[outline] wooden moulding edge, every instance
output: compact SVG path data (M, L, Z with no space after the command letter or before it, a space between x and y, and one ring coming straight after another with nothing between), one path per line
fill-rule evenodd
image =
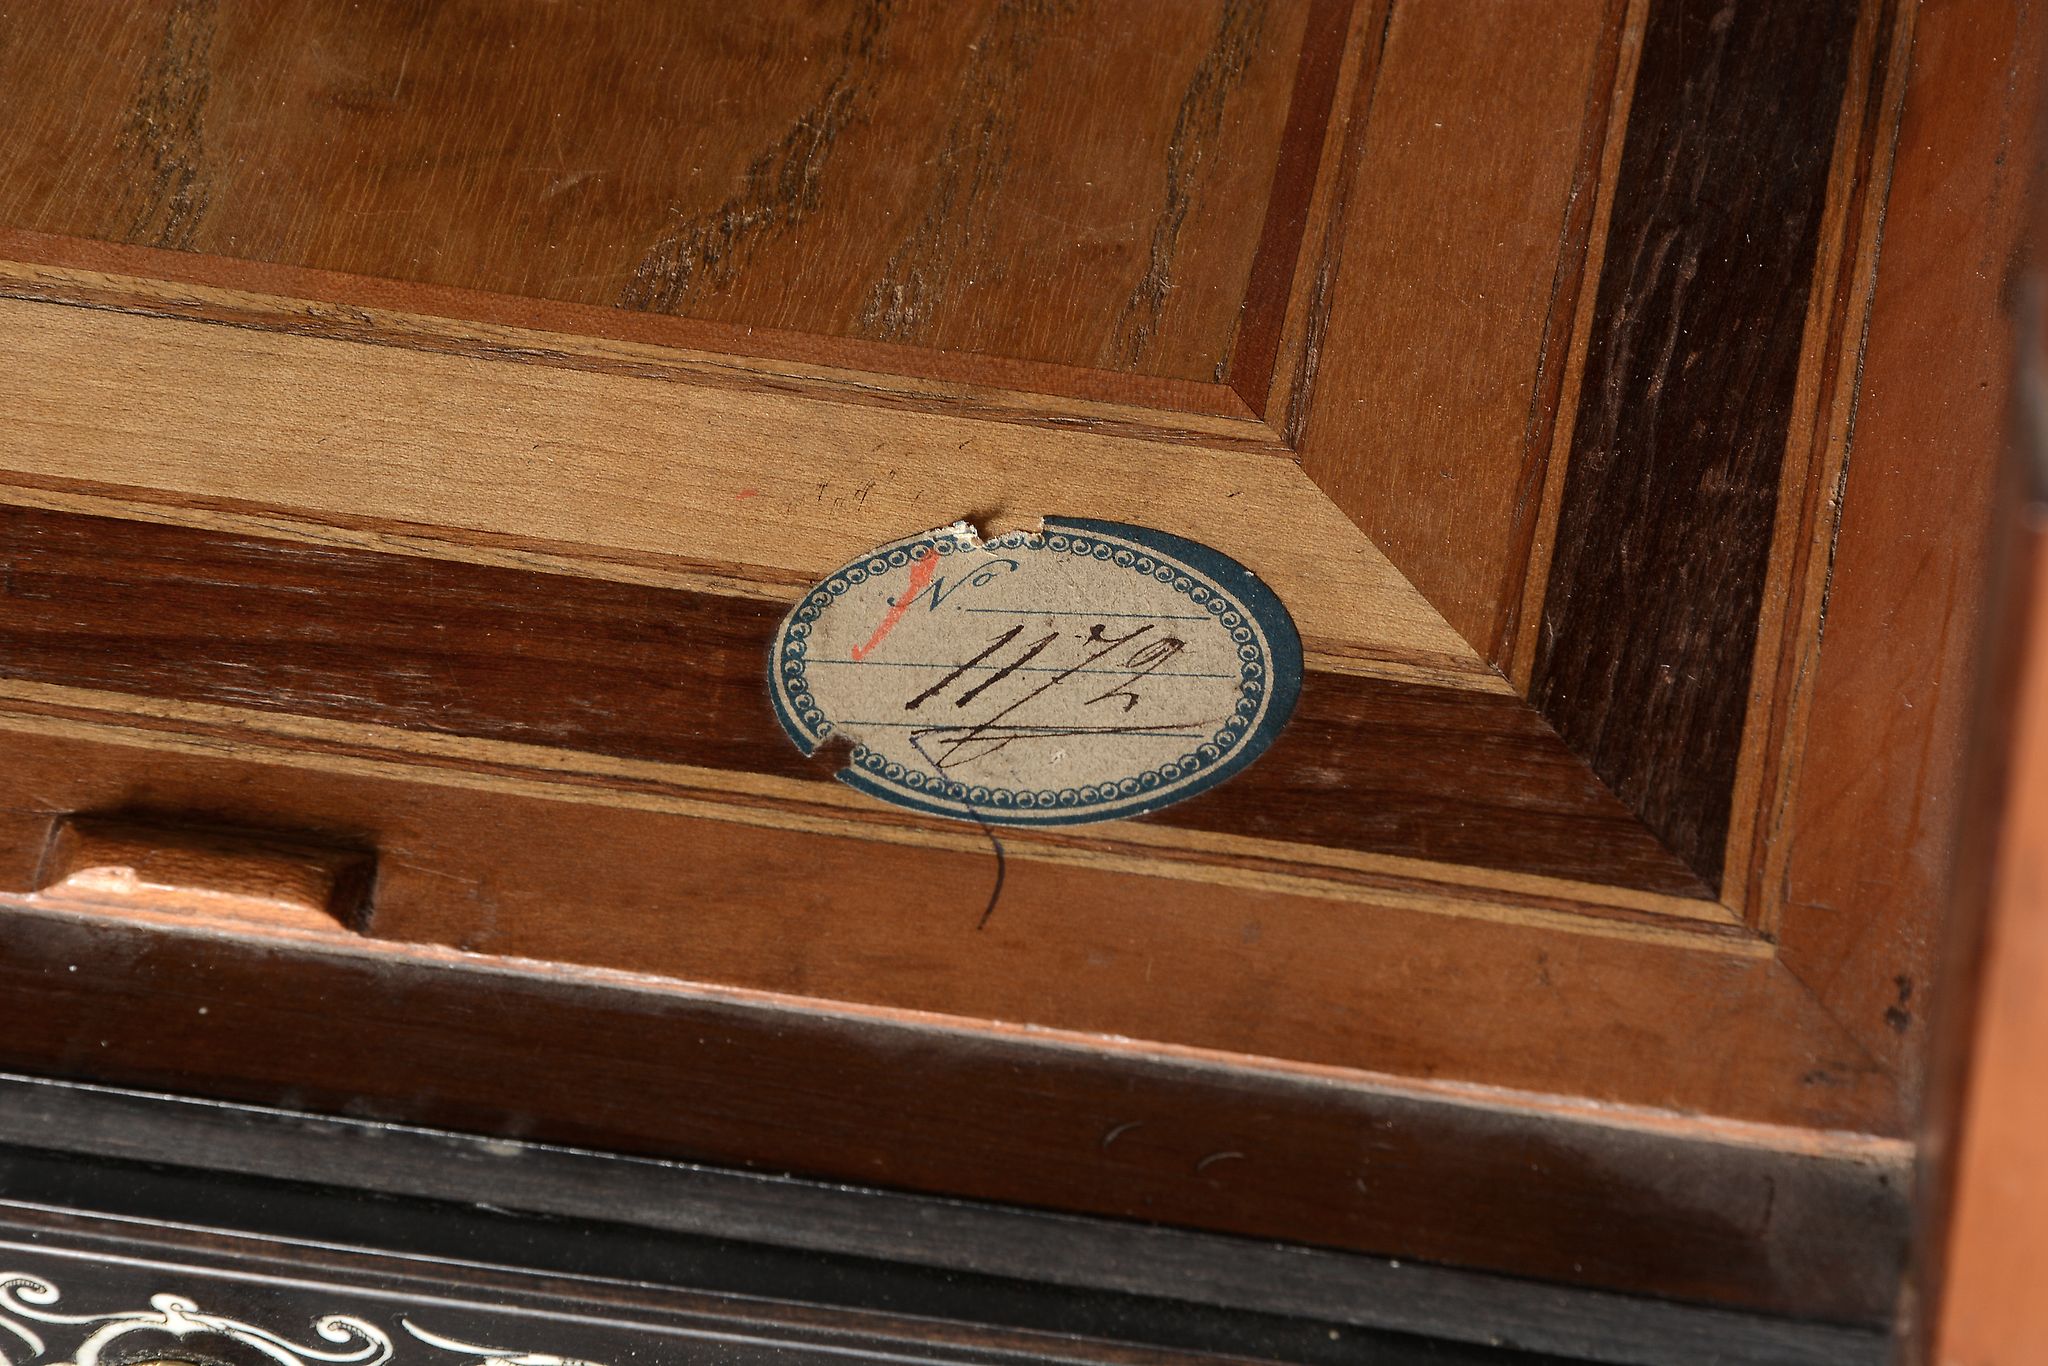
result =
M1904 1246L1911 1145L1881 1137L1722 1121L1480 1087L1389 1081L1331 1069L1283 1068L1118 1040L1015 1027L993 1030L895 1012L797 1007L769 996L463 955L324 943L278 934L181 933L32 912L16 919L15 972L54 952L78 971L46 974L48 990L77 1001L119 1045L65 1065L75 1080L203 1093L224 1101L356 1112L390 1121L716 1164L748 1163L805 1175L1335 1247L1848 1322L1874 1322L1888 1313ZM221 1072L189 1025L137 1049L129 1005L99 996L95 959L130 954L150 937L152 958L214 963L202 986L138 985L157 1021L164 1006L206 999L223 1028L305 1031L346 996L356 1019L334 1018L329 1042L292 1044L328 1058L315 1072ZM620 1029L639 1042L560 1096L542 1082L547 1052L535 1038L505 1044L536 1065L528 1098L440 1073L438 1063L396 1056L453 1022L540 1011L579 1058ZM1168 1145L1279 1140L1285 1162L1227 1162L1177 1173L1145 1144L1126 1155L1095 1133L1097 1115L1205 1116ZM1311 1192L1356 1170L1392 1199L1337 1215ZM999 1112L1006 1127L1047 1131L991 1168L971 1136ZM489 1070L484 1040L443 1037L428 1050ZM0 1050L0 1067L47 1071L51 1058L30 1041ZM888 1095L912 1085L930 1114L894 1114ZM823 1066L838 1076L815 1095L792 1070ZM772 1104L778 1135L743 1117ZM1070 1150L1056 1132L1079 1125L1087 1151ZM887 1136L907 1123L920 1138L906 1150ZM637 1099L623 1110L610 1085L628 1085ZM847 1106L846 1090L881 1098Z
M1467 1271L1134 1225L445 1133L0 1074L0 1166L24 1186L0 1206L0 1242L26 1229L28 1247L83 1257L112 1240L150 1238L182 1267L263 1268L283 1255L343 1284L354 1274L458 1283L463 1291L538 1289L667 1308L677 1295L748 1293L745 1283L712 1288L647 1265L650 1239L717 1238L723 1267L750 1248L791 1249L841 1260L845 1272L831 1303L806 1303L797 1313L870 1312L858 1267L917 1268L949 1278L963 1271L1060 1291L1146 1296L1181 1321L1187 1308L1307 1318L1313 1322L1646 1366L1689 1364L1704 1349L1793 1366L1877 1365L1887 1345L1882 1332L1551 1286ZM367 1189L385 1206L374 1245L350 1246L326 1231L320 1212ZM522 1230L518 1253L477 1256L477 1222ZM80 1200L57 1170L102 1174L151 1164ZM293 1214L281 1214L266 1199L280 1181L300 1183ZM455 1210L486 1183L490 1211ZM235 1179L241 1189L223 1198L217 1177ZM573 1244L564 1269L556 1248ZM889 1312L917 1312L897 1299ZM1055 1306L1056 1326L1074 1327Z

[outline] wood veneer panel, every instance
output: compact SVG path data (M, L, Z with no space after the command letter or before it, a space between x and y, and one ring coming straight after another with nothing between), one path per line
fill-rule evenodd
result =
M751 393L794 394L833 402L906 408L1046 427L1077 426L1091 431L1278 454L1285 449L1233 389L1205 382L1147 379L1093 369L713 322L592 305L573 304L0 228L0 295L472 357L676 380Z
M1312 0L1300 44L1300 63L1274 171L1273 187L1229 360L1221 375L1259 417L1267 417L1280 375L1290 322L1298 326L1303 320L1289 316L1304 258L1304 246L1316 228L1327 226L1329 163L1343 161L1341 140L1349 130L1344 103L1365 104L1379 60L1378 41L1391 0ZM1286 423L1285 415L1273 414L1276 426Z
M134 722L37 714L10 704L0 723L0 808L41 829L71 812L292 833L377 852L378 879L368 933L448 962L453 950L629 974L653 990L661 977L797 998L812 1008L906 1010L1228 1054L1439 1080L1452 1087L1504 1087L1662 1112L1667 1123L1789 1124L1854 1133L1889 1111L1889 1085L1797 984L1731 926L1614 926L1582 915L1538 921L1450 913L1396 888L1341 897L1315 885L1210 882L1111 863L1009 856L995 903L997 860L977 831L947 842L892 844L851 823L798 825L723 806L593 801L569 785L507 783L493 772L445 772L365 754L311 755L237 735L167 736ZM0 891L28 895L38 882L31 863Z
M1772 843L1796 794L1803 714L1820 649L1843 490L1856 431L1861 378L1904 97L1911 75L1916 6L1885 0L1862 7L1841 117L1806 324L1807 333L1780 489L1751 681L1749 710L1736 777L1722 888L1724 904L1769 937L1783 917L1782 849Z
M1688 1180L1670 1181L1673 1134L1245 1069L1116 1056L1051 1043L807 1012L380 954L161 934L147 928L14 913L0 958L0 988L24 1010L0 1044L4 1063L134 1084L173 1083L231 1097L410 1119L444 1126L799 1171L895 1186L1296 1239L1863 1322L1886 1312L1896 1272L1897 1242L1871 1232L1900 1227L1897 1161L1686 1138Z
M1506 603L1519 595L1527 530L1535 513L1555 396L1544 391L1561 366L1579 289L1578 272L1617 70L1624 6L1604 0L1573 0L1529 6L1432 1L1393 7L1368 111L1353 117L1359 143L1347 168L1339 236L1325 251L1312 342L1295 398L1302 466L1484 657L1494 657Z
M2048 1265L2048 1173L2038 1159L2039 1136L2048 1125L2048 979L2048 675L2048 547L2037 489L2022 495L2007 482L2018 525L2004 527L1997 571L2001 636L1995 642L1994 712L1978 715L1972 771L1974 821L1965 850L1982 865L1959 867L1957 907L1941 969L1934 1086L1921 1146L1922 1195L1918 1203L1921 1358L1944 1366L2017 1366L2034 1354L2048 1323L2035 1289ZM2040 456L2036 431L2025 479L2037 483ZM2020 382L2040 392L2039 359Z
M626 373L599 374L72 307L0 299L0 405L16 419L0 427L0 468L34 480L111 485L178 502L292 510L355 524L409 523L411 532L490 536L598 557L636 557L777 583L810 582L881 543L952 520L1086 514L1165 529L1218 548L1281 589L1309 650L1436 661L1469 677L1491 671L1291 462L1106 435L1079 424L1058 430L1030 429L943 414L823 402L806 395L709 387ZM507 359L549 340L530 333L505 339Z
M1997 211L1971 224L1983 246L2010 250L1998 297L2008 309L2006 456L1991 475L1985 564L1976 579L1989 589L1975 628L1981 678L1967 716L1966 784L1952 814L1935 829L1950 839L1953 868L1932 986L1896 1006L1924 1070L1916 1179L1914 1260L1905 1354L1912 1361L2016 1366L2033 1355L2048 1323L2048 1307L2032 1290L2048 1267L2048 1170L2037 1160L2038 1136L2048 1118L2048 1022L2041 1009L2048 1000L2048 868L2048 522L2042 510L2048 443L2042 397L2048 390L2048 350L2043 347L2044 273L2048 266L2048 184L2043 178L2044 103L2037 19L2024 15L1939 28L1929 56L1942 70L1975 80L1998 63L2010 63L2000 106L1943 110L1963 127L1992 125L2023 176L1989 185ZM1954 734L1944 723L1929 757L1955 764ZM1969 428L1988 438L1996 413L1986 403ZM1859 1004L1850 987L1832 996ZM1979 289L1979 309L1994 297Z
M1619 172L1542 612L1531 697L1567 741L1710 886L1719 887L1778 491L1806 321L1804 317L1855 23L1855 7L1788 0L1729 8L1706 0L1675 0L1651 6Z
M405 857L392 863L401 890L382 907L378 933L563 961L696 973L825 999L888 995L890 1005L1032 1022L1055 1016L1066 1025L1189 1046L1312 1056L1335 1065L1669 1107L1697 1114L1894 1133L1901 1095L1892 1084L1897 1054L1863 1044L1905 1001L1866 1016L1848 1011L1846 1033L1828 1011L1886 987L1874 973L1837 987L1838 964L1861 951L1858 935L1889 953L1925 923L1906 918L1853 924L1854 905L1833 920L1787 911L1787 962L1797 963L1821 998L1775 962L1704 947L1591 938L1331 900L1035 863L1008 895L987 933L959 928L942 953L930 897L876 916L904 899L903 888L937 888L946 910L961 899L974 914L990 860L981 850L921 849L596 807L579 798L457 792L384 756L345 776L324 768L317 782L243 737L194 731L185 738L235 757L171 755L164 731L119 746L33 733L34 724L7 732L10 772L1 776L10 827L34 827L38 812L154 804L181 809L305 816L319 828L390 835ZM661 383L618 379L648 357L580 359L604 375L535 373L543 368L407 355L365 359L374 348L31 305L0 307L0 342L17 358L6 368L33 421L4 435L9 465L32 483L116 497L105 485L210 508L240 499L238 515L259 516L266 503L402 534L515 537L522 548L689 564L690 573L751 578L745 629L759 629L760 583L802 582L803 569L865 546L885 524L891 532L987 511L1029 515L1049 491L1074 488L1139 518L1163 509L1215 532L1234 554L1239 541L1258 547L1260 570L1301 596L1303 617L1331 664L1342 647L1385 654L1418 645L1442 649L1441 627L1368 548L1351 548L1275 474L1236 483L1240 467L1208 452L782 400L681 393L665 371ZM1708 24L1695 4L1651 6L1649 53L1644 69L1667 103L1641 109L1623 147L1623 180L1642 213L1618 216L1605 269L1623 284L1595 321L1594 358L1578 427L1580 447L1602 420L1651 433L1635 446L1599 449L1589 465L1576 446L1563 491L1562 563L1554 562L1537 689L1573 746L1602 754L1602 773L1667 836L1675 830L1680 853L1702 868L1719 843L1711 838L1720 760L1740 726L1749 650L1738 648L1743 627L1729 602L1768 556L1769 507L1780 451L1766 437L1780 415L1778 378L1797 368L1801 251L1827 168L1825 134L1839 113L1801 65L1818 59L1825 75L1845 62L1845 8L1783 5L1734 12L1728 25ZM1542 829L1635 875L1616 830L1613 801L1559 758L1567 749L1504 698L1468 699L1475 690L1318 675L1289 745L1255 770L1269 786L1212 792L1170 818L1213 833L1218 847L1252 821L1431 856L1487 859L1486 847L1504 847L1524 805L1543 819L1566 818ZM137 630L176 627L172 646L146 665L65 644L64 606L28 602L31 637L19 653L50 681L102 684L274 712L372 720L403 716L399 728L419 734L437 724L428 694L357 659L352 643L383 647L394 624L372 615L373 592L352 600L348 630L326 640L242 630L233 609L259 602L249 625L290 615L260 602L280 584L245 582L209 562L179 581L146 585L140 573L104 585L95 609L108 618L160 593L193 594ZM441 700L472 700L496 686L529 700L456 716L465 730L545 744L594 743L529 699L572 675L587 710L625 715L655 678L683 671L654 645L680 590L613 590L593 594L605 632L621 632L634 662L617 672L608 655L579 634L582 621L534 586L481 585L465 567L391 571L452 576L414 583L405 601L453 585L486 624L509 622L451 662L425 632L448 623L424 609L402 615L398 659L422 670ZM1551 288L1550 311L1536 324L1511 307L1511 336L1475 328L1474 337L1520 363L1558 336L1570 241L1584 219L1581 183L1603 89L1602 65L1627 66L1627 35L1615 35L1615 7L1603 10L1569 137L1560 121L1543 122L1536 152L1501 152L1513 164L1492 169L1521 185L1562 225L1566 249L1542 245L1536 231L1499 246L1515 270L1476 273L1465 282L1526 284L1522 266ZM160 1046L137 1038L109 1067L167 1077L181 1065L224 1086L273 1090L282 1076L234 1076L228 1049L188 1022ZM422 1105L462 1092L446 1112L481 1124L518 1124L482 1078L443 1085L425 1062L404 1080L430 1086ZM93 1067L89 1011L69 1005L27 1048L55 1066ZM201 220L182 167L198 162L171 156L168 194L149 208L149 241ZM943 282L958 257L946 255L977 231L969 219L946 219L906 238ZM920 1150L902 1120L884 1134L905 1150L887 1163L970 1162L976 1127ZM187 76L198 69L173 51L172 71L156 85L174 144L194 106ZM1527 485L1548 360L1538 360L1536 397L1520 397L1516 477ZM947 175L971 182L996 163L962 142L926 169L943 200ZM1234 58L1194 70L1179 108L1199 125ZM189 315L281 327L290 308L215 309L215 301L179 302ZM1386 785L1344 811L1332 752ZM188 4L171 15L164 34L196 52L208 9ZM1249 9L1221 17L1208 53L1243 52ZM1806 779L1854 772L1870 753L1867 730ZM1558 641L1590 639L1625 671L1599 677ZM253 691L238 687L201 643L211 636L258 676ZM794 785L812 780L754 762L764 748L737 745L741 770ZM964 71L965 102L945 111L988 107L985 63ZM1637 497L1635 530L1604 540L1594 524ZM1406 6L1389 31L1390 40L1456 10ZM1327 317L1304 350L1307 378L1344 348L1328 347ZM666 726L600 743L624 750L675 741ZM385 571L347 548L318 552L371 579ZM1489 390L1487 436L1509 432L1507 401ZM1682 183L1687 165L1727 178L1737 192ZM1485 107L1493 82L1468 71L1463 85L1473 107ZM680 263L703 240L693 229L665 238ZM1554 90L1511 92L1554 112L1570 104ZM261 985L252 967L222 987L238 1000ZM1059 1179L1011 1184L1000 1199L1059 1189ZM1433 786L1436 805L1413 798L1402 765ZM406 1046L405 1024L365 1036L383 1047ZM360 327L363 340L416 345L412 335ZM497 339L471 354L517 357L518 344ZM1314 64L1287 60L1298 95ZM1386 763L1355 758L1346 743L1383 750ZM1422 61L1407 71L1411 94L1429 84ZM1771 1226L1768 1198L1742 1239ZM504 870L492 886L478 886L479 862ZM533 847L535 829L555 829L559 847ZM1527 53L1495 29L1490 51ZM1486 143L1486 120L1473 120L1459 135ZM1165 1200L1161 1217L1209 1217ZM1267 1189L1202 1188L1259 1201ZM83 601L83 573L68 570L66 590ZM358 1058L329 1102L371 1065ZM326 579L282 581L289 588L325 591ZM159 689L152 669L182 675L175 687ZM1659 523L1663 511L1685 512L1687 529ZM1721 76L1739 67L1744 81L1733 96ZM1152 978L1165 961L1202 965ZM1312 550L1295 544L1296 526L1312 527ZM122 61L157 61L140 48L122 49ZM136 941L105 954L110 973ZM1701 565L1730 572L1702 587ZM1534 1211L1555 1222L1571 1212L1550 1205ZM1020 57L999 43L990 63ZM570 580L525 574L555 590ZM1343 582L1334 586L1319 576L1331 563ZM91 670L128 671L117 685ZM1415 459L1427 464L1437 448L1419 444ZM1672 358L1641 339L1673 342ZM1466 1205L1477 1200L1472 1188L1452 1185ZM1534 164L1569 166L1560 180ZM1593 9L1518 12L1580 16ZM1407 109L1414 132L1428 109ZM205 376L205 392L192 394L191 376ZM1742 441L1723 440L1740 417ZM156 969L155 983L169 982L169 968Z
M16 133L0 156L0 225L522 296L1215 382L1228 361L1289 119L1310 5L1289 0L1215 0L1162 8L1078 0L1033 5L872 0L682 7L646 0L589 9L475 1L433 8L168 0L128 7L61 2L11 13L0 60L0 117ZM1313 142L1328 103L1294 130Z
M1900 1077L1898 1112L1885 1120L1885 1132L1911 1133L1926 1063L1930 1000L1944 943L1972 707L1979 699L1994 513L2010 511L2015 495L1999 481L1999 454L2006 446L2013 358L2009 284L2028 220L2030 180L2041 167L2044 29L2039 13L1993 3L1925 5L1918 17L1863 369L1853 448L1833 550L1822 643L1803 701L1810 710L1793 800L1777 818L1767 875L1784 888L1779 935L1785 960L1878 1062Z
M771 635L785 607L777 602L0 506L0 677L348 721L641 760L824 781L830 773L804 760L775 723L764 689ZM1515 697L1314 671L1295 717L1271 753L1224 788L1149 816L1151 822L1699 896L1701 888Z

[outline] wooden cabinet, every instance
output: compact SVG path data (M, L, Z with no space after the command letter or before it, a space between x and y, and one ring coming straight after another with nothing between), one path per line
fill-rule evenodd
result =
M0 1062L17 1070L1320 1246L1851 1324L1882 1323L1897 1289L2006 383L2001 283L2032 161L2039 25L1997 3L1369 0L353 6L171 1L35 6L0 27L0 988L12 1004ZM805 755L770 705L778 625L821 581L934 527L1045 541L1065 520L1108 523L1210 552L1278 599L1301 647L1297 699L1262 754L1180 801L1085 824L959 818L850 788L844 745ZM916 552L873 572L922 612Z

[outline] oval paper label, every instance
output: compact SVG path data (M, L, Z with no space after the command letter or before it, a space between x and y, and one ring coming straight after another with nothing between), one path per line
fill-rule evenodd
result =
M1293 622L1278 598L1241 565L1207 547L1153 530L1106 522L1047 518L1040 533L1015 532L984 542L964 523L886 545L824 579L783 619L772 650L771 691L783 727L807 754L836 735L852 743L841 781L884 800L928 813L1002 824L1070 824L1138 815L1210 788L1254 761L1287 722L1299 693L1302 651Z

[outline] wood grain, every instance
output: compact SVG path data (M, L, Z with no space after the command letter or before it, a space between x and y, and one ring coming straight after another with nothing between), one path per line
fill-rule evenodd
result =
M1352 109L1369 101L1389 0L1312 0L1306 15L1299 66L1273 174L1273 188L1247 284L1246 297L1223 379L1274 430L1289 430L1289 415L1274 410L1297 350L1289 345L1289 329L1303 326L1300 286L1327 245L1319 239L1328 231L1335 176L1342 162Z
M1191 0L1185 14L1089 2L861 4L590 16L461 0L423 13L181 0L122 11L57 5L0 21L0 109L27 110L0 159L0 757L0 974L36 1016L0 1053L21 1066L448 1123L1427 1257L1870 1321L1894 1284L1904 1155L1979 543L1947 518L1988 498L1969 463L1996 408L1986 382L2025 34L1951 8L1915 43L1897 190L1828 140L1864 113L1873 7L1582 0L1558 6ZM764 633L792 591L871 545L958 517L1006 523L1050 511L1144 522L1218 546L1277 587L1304 628L1312 671L1296 723L1238 782L1115 831L1019 835L1006 867L982 831L863 808L788 748L757 705ZM371 938L35 899L50 821L75 814L289 826L380 854ZM1863 398L1855 394L1853 304L1821 297L1869 266L1879 208L1889 215ZM1714 898L1733 801L1766 809L1726 877L1763 940ZM1828 544L1822 434L1852 458L1839 542ZM1818 568L1779 580L1790 524ZM1532 667L1533 711L1488 662ZM1415 1121L1389 1091L1458 1113Z
M1981 686L1990 530L2001 501L1998 455L2006 443L2013 350L2007 284L2028 224L2028 169L2039 165L2043 38L2038 15L1997 6L1928 6L1919 16L1866 349L1848 476L1840 495L1840 525L1830 549L1824 636L1806 679L1811 711L1792 800L1771 832L1770 886L1785 898L1778 933L1785 961L1874 1056L1899 1074L1901 1124L1912 1117L1922 1092L1929 1007L1947 919L1971 714Z
M2043 516L2044 474L2048 474L2043 278L2048 266L2048 200L2042 175L2044 100L2033 16L2021 15L2011 27L1985 15L1967 26L1941 27L1932 57L1953 69L1980 71L2000 59L2011 63L2008 91L1994 114L1988 103L1969 122L1994 117L2024 175L1997 186L1999 205L1983 244L2012 248L1998 295L2012 314L2006 453L1988 483L1984 613L1977 624L1981 678L1967 716L1966 786L1943 830L1952 837L1950 899L1931 982L1916 1009L1899 1002L1905 1030L1926 1038L1914 1262L1903 1353L1915 1361L2002 1366L2027 1360L2048 1325L2040 1299L2029 1292L2048 1265L2048 1187L2035 1151L2044 1120L2041 1078L2048 1069L2048 1022L2041 1019L2042 983L2048 979L2048 921L2042 861L2048 827L2043 781L2048 771L2048 525ZM1942 728L1939 760L1955 763L1954 738Z
M1943 1075L1937 1078L1921 1165L1934 1188L1922 1202L1918 1333L1925 1360L1938 1366L2015 1366L2032 1354L2046 1324L2033 1289L2048 1269L2048 1180L2038 1157L2039 1136L2048 1124L2048 1095L2039 1084L2048 1067L2048 865L2048 555L2038 491L2012 500L2027 505L2008 532L2014 544L2002 570L2002 616L2011 633L1996 643L2011 683L1990 695L1999 710L1982 716L1973 778L1987 788L1984 815L1991 828L1975 831L1963 850L1987 865L1959 869L1960 896L1940 983L1955 994L1939 1000ZM2039 372L2022 382L2039 386Z
M1793 3L1726 8L1700 0L1651 7L1609 230L1544 605L1530 698L1566 740L1711 887L1719 885L1775 509L1804 331L1803 312L1786 301L1807 299L1854 27L1850 8Z
M666 980L699 983L716 994L768 992L793 1006L831 1014L905 1011L1054 1032L1085 1049L1119 1038L1194 1058L1263 1057L1272 1065L1347 1068L1442 1085L1478 1104L1497 1086L1560 1097L1587 1096L1667 1125L1802 1125L1860 1134L1890 1107L1889 1078L1851 1045L1768 954L1719 951L1702 925L1683 935L1560 933L1561 923L1445 914L1423 898L1390 892L1344 901L1312 886L1213 881L1092 861L1010 857L992 914L996 859L985 838L899 845L855 825L750 824L657 803L586 802L572 786L448 780L415 764L330 762L229 735L173 744L138 723L81 726L8 716L0 809L47 822L72 812L301 829L378 854L379 882L370 935L445 962L474 952L528 960L538 972L620 971L654 991ZM2 891L29 894L33 865ZM1756 1141L1805 1142L1789 1127Z
M829 777L783 737L765 697L766 662L781 603L732 597L0 506L0 677L577 751L610 757L821 781ZM1157 812L1154 823L1692 895L1700 888L1516 698L1313 672L1294 720L1273 750L1226 789Z
M1914 42L1915 8L1887 0L1862 8L1836 145L1778 500L1740 759L1737 766L1722 892L1723 902L1766 935L1776 935L1782 910L1781 852L1771 841L1797 791L1789 777L1799 763L1814 664L1820 650L1840 501L1854 434L1887 202Z
M491 534L609 557L624 552L780 581L815 579L881 543L959 518L1021 520L1064 511L1152 526L1210 544L1280 586L1309 648L1432 659L1471 676L1492 672L1294 465L1267 455L1221 452L1069 428L1038 430L930 413L485 360L36 303L0 302L0 404L23 418L0 429L0 467L19 475L151 489L178 497Z
M875 342L851 342L796 333L432 286L0 229L0 295L472 357L680 381L750 393L797 395L833 402L940 412L986 420L1280 454L1285 448L1232 389L1210 384L1111 375L1097 370Z
M1578 290L1576 265L1590 225L1588 146L1596 157L1606 133L1625 7L1603 0L1573 0L1539 7L1454 3L1394 7L1368 115L1351 134L1360 141L1347 180L1336 260L1316 263L1328 283L1309 309L1321 315L1319 335L1294 401L1305 420L1298 447L1304 469L1476 649L1493 659L1507 580L1518 593L1521 568L1513 553L1530 514L1530 451L1545 422L1539 395L1558 370Z
M127 8L65 3L10 14L0 76L0 115L16 133L0 157L0 225L533 298L670 313L723 322L1217 382L1245 298L1301 62L1309 5L1288 0L1204 0L1153 10L1087 0L959 4L846 0L823 6L676 7L646 2L562 10L475 0L425 13L387 3L351 10L213 0L167 0Z
M794 834L854 836L884 845L972 854L993 861L996 847L979 827L889 808L836 783L594 756L563 750L0 679L0 729L197 758L229 751L308 775L392 778L460 791L500 793L623 811L644 812ZM1613 936L1747 958L1770 958L1772 949L1712 900L1481 867L1341 849L1294 840L1135 821L1098 831L1036 830L1001 836L1003 881L991 883L989 902L997 902L1017 864L1044 864L1256 893L1311 896L1342 906L1401 909L1577 933Z
M814 1173L868 1184L1086 1211L1522 1271L1543 1277L1872 1321L1890 1302L1898 1244L1871 1231L1898 1228L1902 1173L1893 1154L1853 1160L1708 1139L1687 1182L1670 1180L1670 1132L1403 1095L1360 1080L1292 1078L1232 1065L1199 1067L1033 1041L543 976L502 966L214 940L202 978L191 971L193 941L142 927L28 915L11 917L0 981L25 1018L0 1044L0 1060L129 1083L163 1082L259 1102L290 1092L300 1104L473 1131L518 1131L554 1141ZM90 1001L90 1030L69 1024Z
M368 920L368 897L374 880L374 859L365 853L275 832L148 824L85 818L59 821L38 873L36 897L53 906L100 907L189 915L198 923L250 922L321 931L358 928Z

